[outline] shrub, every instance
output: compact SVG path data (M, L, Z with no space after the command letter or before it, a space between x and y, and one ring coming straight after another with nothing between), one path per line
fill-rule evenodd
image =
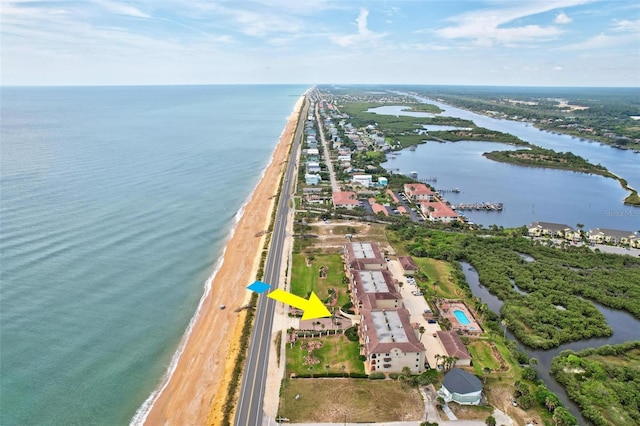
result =
M358 333L357 326L353 326L345 330L345 335L349 341L357 342L359 339Z
M376 372L369 374L368 378L371 380L376 380L385 379L385 374L381 372Z

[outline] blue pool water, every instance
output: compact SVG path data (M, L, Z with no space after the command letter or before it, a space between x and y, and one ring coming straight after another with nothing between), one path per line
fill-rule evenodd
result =
M454 314L456 318L461 325L469 325L470 323L470 321L464 312L460 310L454 310Z

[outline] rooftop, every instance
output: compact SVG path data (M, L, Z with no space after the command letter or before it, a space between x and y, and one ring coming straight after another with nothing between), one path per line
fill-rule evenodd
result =
M398 259L402 267L405 271L408 270L417 270L418 268L417 266L411 257L412 256L399 256Z
M471 355L470 354L464 345L456 331L436 331L437 335L444 347L446 351L448 356L454 356L460 359L470 359Z
M409 319L409 313L406 309L400 308L401 309L383 310L361 310L362 318L363 335L367 336L366 348L368 353L388 353L393 349L398 349L404 352L422 352L425 350L424 346L417 338Z
M456 368L452 368L444 377L443 385L450 393L465 394L482 391L482 383L477 377L463 370Z
M550 230L554 232L563 231L568 229L574 232L573 228L568 225L564 224L557 223L541 222L534 222L529 225L530 230L532 228L536 228L538 227L542 229L546 229Z

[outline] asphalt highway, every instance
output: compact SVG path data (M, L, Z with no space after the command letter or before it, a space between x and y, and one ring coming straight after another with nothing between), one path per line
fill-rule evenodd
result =
M259 295L249 349L234 422L234 426L255 426L262 425L263 413L263 404L271 340L272 326L276 301L267 297L268 291ZM267 257L265 262L263 282L273 285L278 285L281 269L290 197L296 178L296 155L301 143L303 130L309 107L309 101L307 97L299 118L291 154L285 173L280 197L278 202L273 230Z

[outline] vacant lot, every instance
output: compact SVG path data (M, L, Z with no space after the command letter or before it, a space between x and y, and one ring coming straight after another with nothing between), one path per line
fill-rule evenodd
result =
M311 228L310 233L318 236L311 245L305 249L305 252L313 252L336 253L340 252L348 241L345 237L346 234L352 234L352 241L375 241L380 243L383 247L387 245L384 225L378 224L372 224L354 221L342 221L336 220L328 223L321 221L310 224Z
M424 403L418 390L392 380L342 379L296 379L283 381L280 402L279 415L288 418L293 422L357 422L414 421L422 419L424 411Z
M292 347L288 343L286 351L287 370L287 377L292 373L299 374L312 374L316 376L321 376L330 373L364 373L364 363L358 359L359 353L359 346L358 342L351 342L344 336L330 336L319 338L307 338L298 340ZM308 349L310 342L319 342L321 347L314 349L310 355ZM314 363L308 362L310 356ZM319 346L312 343L311 347Z

